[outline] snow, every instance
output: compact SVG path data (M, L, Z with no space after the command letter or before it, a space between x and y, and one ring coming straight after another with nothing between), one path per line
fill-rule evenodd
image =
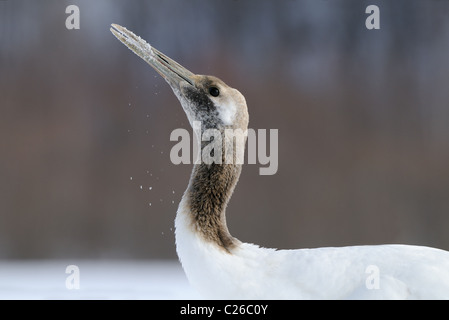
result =
M47 299L63 300L70 299L114 300L135 299L161 299L166 300L177 299L200 299L199 294L190 286L179 262L175 261L129 261L59 260L27 261L0 261L0 299L38 300ZM79 289L69 289L75 282L71 280L76 276L74 270L79 269ZM66 268L74 264L75 268Z
M132 32L123 27L116 24L112 24L110 29L113 34L124 44L132 51L143 59L148 62L155 60L154 53L150 44L140 37L136 35Z

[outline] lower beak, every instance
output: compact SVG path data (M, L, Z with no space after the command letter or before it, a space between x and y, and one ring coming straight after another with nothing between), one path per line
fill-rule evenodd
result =
M194 82L192 78L194 74L150 45L144 40L125 28L116 24L112 24L110 30L114 35L118 39L132 51L139 56L155 69L172 87L175 86L180 87L180 84L183 80L194 87Z

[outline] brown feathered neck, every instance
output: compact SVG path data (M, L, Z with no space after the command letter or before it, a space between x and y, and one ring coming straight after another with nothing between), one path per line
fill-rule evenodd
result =
M229 252L240 243L236 238L232 237L227 228L225 211L241 172L241 164L219 164L213 163L209 165L202 163L194 165L190 181L187 189L185 195L194 230L202 236L204 240L216 244Z

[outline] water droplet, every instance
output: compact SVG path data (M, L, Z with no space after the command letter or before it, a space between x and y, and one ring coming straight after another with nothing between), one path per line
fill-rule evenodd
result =
M141 191L143 188L143 186L141 184L140 187Z
M150 201L149 206L152 206L152 203Z
M152 190L152 187L150 185L149 190Z
M130 176L130 180L133 180L133 178L134 177Z

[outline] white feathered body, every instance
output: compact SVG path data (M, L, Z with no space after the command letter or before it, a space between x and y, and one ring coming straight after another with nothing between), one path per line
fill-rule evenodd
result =
M192 230L188 214L184 213L181 205L175 221L177 253L188 278L192 285L207 299L449 299L449 252L429 247L405 245L390 245L333 247L310 249L282 250L269 249L246 243L242 243L230 253L213 243L207 242Z

